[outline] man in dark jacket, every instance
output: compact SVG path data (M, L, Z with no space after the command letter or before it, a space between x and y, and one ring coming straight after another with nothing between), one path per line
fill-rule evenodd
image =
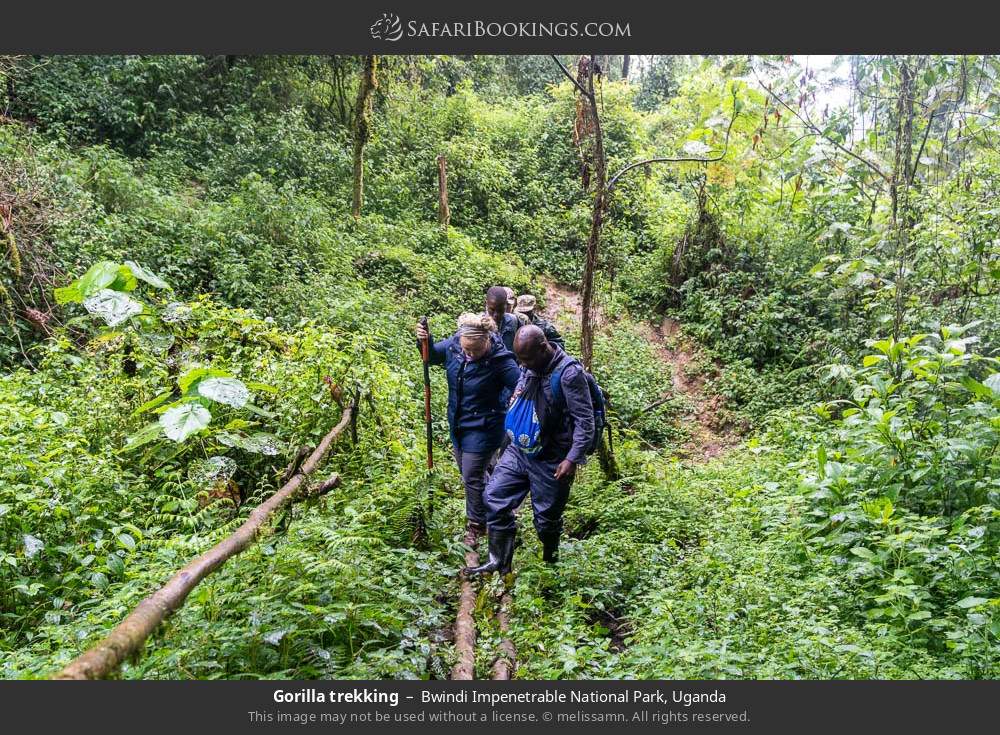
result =
M535 296L528 294L524 294L518 297L515 309L515 314L525 319L526 323L533 324L541 329L549 343L565 349L565 345L564 340L559 332L551 322L538 315L536 310L537 302Z
M497 571L505 575L511 568L516 528L514 512L530 491L535 529L543 546L543 559L551 564L557 561L563 514L577 467L585 463L587 450L593 442L595 429L593 409L587 378L580 363L567 355L560 347L550 344L539 326L527 325L519 331L514 343L514 353L526 369L515 390L515 397L533 401L538 422L541 448L528 453L514 439L507 447L488 481L485 493L489 534L489 559L484 565L464 570L468 575ZM561 400L554 396L551 383L554 373L559 373Z
M507 350L513 351L514 338L521 325L520 320L513 314L508 312L508 295L505 287L499 286L493 286L487 290L485 302L485 311L495 322L500 337Z

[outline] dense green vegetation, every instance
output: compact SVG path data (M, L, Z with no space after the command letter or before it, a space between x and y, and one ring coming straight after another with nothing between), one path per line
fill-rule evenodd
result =
M463 509L457 472L447 463L444 376L432 374L438 469L429 481L424 468L420 362L411 330L420 314L442 335L496 283L545 297L547 283L580 284L594 192L583 181L587 150L574 142L575 90L546 57L388 57L379 61L361 219L351 217L353 108L361 65L358 57L172 57L0 58L0 477L0 677L45 677L96 641L179 566L230 533L271 492L300 446L314 445L341 415L323 378L362 400L357 440L338 443L326 467L345 479L331 494L295 504L260 542L207 579L121 674L125 678L445 677L450 667ZM519 550L511 629L521 677L974 678L1000 675L1000 242L999 59L978 56L845 58L850 100L826 110L825 76L783 57L635 58L629 80L621 80L621 57L606 58L598 95L609 172L653 156L720 159L645 165L621 178L609 202L597 270L600 318L592 367L611 395L621 479L608 483L594 461L573 487L561 564L546 568L531 532ZM486 677L501 636L491 613L501 585L493 580L480 591L478 673ZM451 221L446 232L437 225L437 155L448 157ZM572 351L579 345L578 315L567 309L556 316ZM720 456L698 450L708 430L726 447ZM681 332L649 339L666 316Z

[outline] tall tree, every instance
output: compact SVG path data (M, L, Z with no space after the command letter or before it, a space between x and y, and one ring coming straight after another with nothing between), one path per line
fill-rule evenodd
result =
M574 140L580 148L583 161L583 185L593 184L593 202L590 233L588 237L581 302L581 360L589 371L592 362L594 317L593 312L594 288L594 277L606 206L607 190L606 157L597 98L595 91L596 60L594 55L580 57L577 68L577 78L573 76L554 54L553 59L563 73L574 85L582 96L578 101L574 133ZM609 442L602 437L598 450L599 461L606 477L611 481L616 481L622 476Z
M594 279L601 236L610 192L619 179L629 171L655 163L686 162L707 163L723 159L728 149L731 130L740 109L734 86L733 93L733 112L726 132L723 150L712 157L658 157L646 159L627 165L608 181L606 168L607 164L595 85L596 67L594 55L579 58L577 76L573 76L554 54L553 59L567 78L571 81L580 94L577 104L577 113L574 130L574 140L580 149L583 166L582 178L584 186L593 188L593 202L590 233L587 244L581 303L582 308L581 329L581 358L585 367L590 368L593 351L593 313Z
M593 349L593 312L594 278L601 235L607 195L606 162L598 104L595 92L595 55L580 57L577 68L577 77L573 76L556 56L552 56L564 74L574 85L581 95L577 103L577 113L574 131L574 140L579 148L583 164L582 173L584 188L593 183L593 201L590 233L588 238L582 290L581 347L581 358L585 368L590 369Z
M899 340L906 308L906 283L908 275L909 247L910 232L914 224L910 200L910 189L913 182L913 165L912 157L913 139L915 75L923 61L917 60L917 69L913 68L911 60L905 57L896 59L899 75L899 89L896 108L896 129L893 172L889 187L891 200L892 226L894 233L896 262L893 337ZM930 122L926 128L930 131Z
M378 57L374 55L365 56L355 109L354 134L353 178L353 195L352 214L356 220L360 217L363 201L364 157L364 148L370 138L371 102L371 94L377 86L377 73Z
M447 231L450 221L450 210L448 202L447 167L447 160L445 154L439 154L437 158L438 168L439 198L438 217L439 223L444 231Z

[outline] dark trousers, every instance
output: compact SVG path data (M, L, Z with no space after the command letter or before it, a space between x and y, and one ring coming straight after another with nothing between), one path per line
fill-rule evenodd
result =
M490 531L512 532L516 529L514 512L530 492L533 514L533 520L536 531L540 534L562 532L562 517L569 495L572 479L555 480L554 474L560 462L556 460L547 461L528 457L515 445L510 445L504 452L493 471L485 490L485 502L487 509L487 523Z
M484 502L484 491L487 475L487 467L495 452L483 453L464 452L459 448L453 446L453 454L462 477L466 499L466 510L467 520L481 525L487 522L487 508Z

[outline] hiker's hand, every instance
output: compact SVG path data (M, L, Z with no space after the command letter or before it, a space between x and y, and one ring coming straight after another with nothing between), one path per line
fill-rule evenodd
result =
M426 328L422 323L418 322L416 329L416 335L419 341L426 340L429 338L429 334Z
M555 479L560 480L573 478L576 470L576 465L569 460L563 460L558 466L554 474Z

